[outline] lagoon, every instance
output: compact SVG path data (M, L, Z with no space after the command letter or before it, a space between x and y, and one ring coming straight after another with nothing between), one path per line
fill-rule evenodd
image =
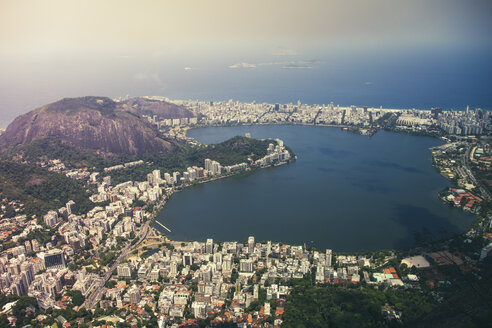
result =
M249 235L254 235L257 241L267 240L349 252L408 247L413 245L418 236L444 237L467 230L475 218L471 214L445 205L436 194L450 184L433 168L430 148L442 144L440 140L427 137L420 137L380 131L371 137L363 136L332 127L277 125L262 126L209 127L190 130L188 135L200 142L208 144L221 142L234 136L250 133L253 138L280 138L299 156L296 162L278 167L268 168L191 187L173 195L158 216L158 220L173 231L165 234L175 240L204 240L211 237L216 241L246 241Z

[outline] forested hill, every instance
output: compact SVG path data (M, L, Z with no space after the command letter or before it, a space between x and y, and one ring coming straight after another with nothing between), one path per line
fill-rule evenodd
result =
M137 157L149 164L138 166L110 173L113 183L115 184L130 180L137 181L144 181L147 174L153 170L158 169L163 173L167 172L171 173L175 171L184 172L188 167L195 166L203 167L205 158L214 160L225 166L232 165L244 162L248 162L248 158L255 160L264 157L267 153L267 148L270 143L276 144L275 140L259 140L241 136L237 136L221 143L209 145L205 145L201 147L194 147L188 146L176 147L172 154L149 154Z
M0 195L10 200L18 201L24 204L24 214L41 216L47 213L48 210L55 210L65 205L70 199L76 203L78 211L85 212L91 209L92 203L89 199L83 184L79 181L71 179L62 174L51 172L39 167L6 161L0 161Z

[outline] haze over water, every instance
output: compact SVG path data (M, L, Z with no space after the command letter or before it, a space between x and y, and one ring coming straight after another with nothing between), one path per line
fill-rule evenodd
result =
M253 234L257 240L269 240L295 244L315 245L320 248L331 248L338 251L360 251L411 246L415 241L415 233L430 232L435 237L442 237L466 230L474 220L470 214L449 207L438 199L437 193L449 184L432 166L429 148L442 143L437 139L404 135L381 131L372 137L360 136L335 128L304 126L243 126L238 127L214 127L191 130L188 135L203 143L216 143L237 135L244 135L247 131L255 138L280 138L298 155L298 160L292 164L260 170L251 174L223 179L189 188L172 196L159 216L159 220L173 231L169 236L176 240L204 240L208 238L223 241L243 241Z
M171 1L89 0L76 2L60 0L28 1L0 0L0 127L5 127L18 115L65 97L96 96L112 97L158 95L172 99L229 100L284 103L301 101L310 104L324 104L332 101L336 104L378 107L428 109L435 107L463 109L467 106L492 109L492 37L492 2L488 0L415 0L411 1L363 0L297 1L293 0L247 1L212 0L208 1Z

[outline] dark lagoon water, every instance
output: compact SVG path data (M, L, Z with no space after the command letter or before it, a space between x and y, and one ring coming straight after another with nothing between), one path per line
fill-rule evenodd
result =
M236 135L243 135L248 132L255 138L280 138L298 155L298 161L287 165L260 170L253 173L224 179L188 188L173 195L157 219L173 231L168 236L176 240L204 240L211 237L218 241L244 241L252 234L258 241L265 240L280 241L284 243L313 245L320 248L329 248L339 251L360 251L410 246L415 242L416 234L443 237L466 230L474 220L472 215L447 206L438 199L437 193L449 184L433 168L429 148L441 144L441 140L425 137L418 137L381 131L371 137L357 135L335 128L307 126L240 126L236 127L213 127L191 130L188 135L203 143L218 143Z

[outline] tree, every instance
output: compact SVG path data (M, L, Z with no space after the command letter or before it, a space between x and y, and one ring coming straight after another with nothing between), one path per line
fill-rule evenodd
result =
M7 315L0 315L0 328L6 328L11 327L11 326L6 316Z
M79 290L72 290L68 292L68 294L71 298L72 299L72 303L76 306L79 306L83 304L85 300L85 298Z
M105 287L109 289L111 289L115 287L117 283L117 282L113 280L109 280L105 283Z

